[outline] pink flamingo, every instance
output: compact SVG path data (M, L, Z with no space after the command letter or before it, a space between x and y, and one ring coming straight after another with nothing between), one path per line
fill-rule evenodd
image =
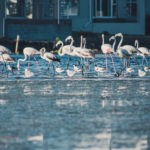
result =
M116 71L113 58L111 54L111 53L115 53L114 52L112 45L108 44L105 44L104 41L104 34L102 34L102 42L101 49L104 54L105 54L106 60L106 73L107 71L107 54L110 54L112 61L115 73L116 73Z
M27 60L27 56L29 56L28 69L30 66L30 56L33 56L35 60L36 61L39 68L39 73L40 71L40 69L39 64L34 55L40 55L40 52L34 48L30 47L27 47L23 49L24 57L25 55L24 59L19 59L17 65L18 70L20 70L20 61L26 61Z

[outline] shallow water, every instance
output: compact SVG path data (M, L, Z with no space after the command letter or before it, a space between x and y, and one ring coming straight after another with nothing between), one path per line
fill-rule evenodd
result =
M150 84L149 75L143 78L138 77L137 72L132 75L125 75L125 74L118 78L113 76L113 72L104 75L99 75L94 73L82 76L80 73L71 78L68 78L65 73L53 75L54 74L45 72L46 66L42 68L40 73L39 73L35 63L31 61L31 69L36 75L31 78L24 78L24 71L19 72L15 71L15 75L9 74L7 79L4 73L0 81L0 149L5 150L5 149L14 150L18 149L39 150L47 149L52 150L111 150L146 150L150 149L150 92ZM43 61L39 60L40 66L42 63L47 64ZM23 69L27 64L21 67ZM99 58L103 59L104 55Z

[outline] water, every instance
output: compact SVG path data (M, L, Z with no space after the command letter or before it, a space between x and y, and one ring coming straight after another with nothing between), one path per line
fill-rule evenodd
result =
M138 77L137 72L132 75L125 75L118 78L114 77L112 72L104 75L93 74L81 76L80 73L69 79L64 72L64 74L56 74L54 77L52 72L50 73L45 72L46 66L42 68L40 74L34 62L31 62L31 69L36 75L30 78L24 78L24 68L27 64L24 65L21 72L15 71L15 76L10 73L6 79L5 74L1 75L0 85L0 149L17 150L23 149L50 150L146 150L150 149L150 98L149 73L143 78ZM45 62L39 59L39 63L43 65ZM102 60L105 57L101 56Z

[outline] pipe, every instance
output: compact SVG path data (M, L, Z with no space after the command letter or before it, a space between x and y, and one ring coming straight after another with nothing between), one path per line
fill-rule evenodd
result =
M57 23L60 24L60 2L61 1L57 0L58 8L58 17L57 15L58 19L57 17Z

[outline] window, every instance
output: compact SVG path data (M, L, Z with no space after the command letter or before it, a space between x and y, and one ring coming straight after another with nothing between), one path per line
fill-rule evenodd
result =
M62 0L60 1L61 11L61 16L77 16L78 14L78 6L79 0Z
M131 17L136 17L137 13L137 0L127 0L126 11L127 11L127 15Z
M94 0L94 11L95 17L104 18L112 18L116 16L117 16L117 0Z
M32 0L7 0L6 3L6 15L9 17L24 17L30 19L32 19L32 11L33 7L32 4L33 4Z

